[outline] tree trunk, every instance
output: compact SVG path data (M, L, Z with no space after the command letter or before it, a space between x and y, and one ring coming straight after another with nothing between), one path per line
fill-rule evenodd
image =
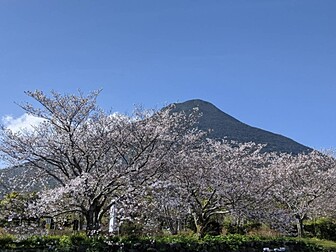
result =
M169 217L165 220L167 220L166 223L167 223L170 230L170 232L172 235L176 235L178 232L178 220L174 218Z
M197 217L197 214L193 214L194 223L196 228L196 232L199 237L199 238L203 238L206 234L206 230L207 226L209 223L209 218L204 219L203 217Z
M192 216L193 216L194 224L196 229L196 233L199 235L200 235L201 227L199 224L198 218L196 213L193 213Z
M79 230L83 230L83 227L85 219L82 213L81 215L80 213L79 218Z
M85 216L87 225L86 227L86 231L87 235L92 236L90 235L95 235L100 228L100 219L98 218L100 209L99 208L94 206L90 206L90 208L87 212Z
M304 229L303 222L304 219L302 218L298 218L297 221L297 229L298 237L301 237L299 238L303 237L304 233Z
M204 237L206 234L206 224L201 226L200 227L200 233L199 234L200 238L204 238Z

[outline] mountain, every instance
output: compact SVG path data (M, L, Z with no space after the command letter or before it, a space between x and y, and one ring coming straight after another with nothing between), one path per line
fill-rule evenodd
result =
M241 122L233 117L225 113L212 104L203 100L195 99L196 100L191 100L181 103L175 103L174 111L177 112L184 111L187 113L191 113L196 106L198 109L198 113L202 113L196 128L206 131L210 130L210 132L207 136L208 138L217 139L221 139L226 138L227 140L231 140L243 143L244 142L253 142L267 145L263 150L267 152L275 151L295 154L312 151L312 149L284 136L267 131L254 127L253 127Z
M200 130L206 131L211 130L207 136L208 138L219 139L225 138L229 140L233 140L239 142L252 142L264 144L268 144L264 147L264 151L268 152L273 151L291 153L295 154L312 151L312 149L296 142L284 136L253 127L243 123L231 116L225 113L210 103L202 100L191 100L181 103L176 103L175 106L174 111L179 112L183 111L187 113L191 113L195 107L198 107L198 112L202 114L199 119L197 126ZM38 175L34 173L34 169L30 170L28 166L22 165L24 166L15 166L4 169L0 169L0 199L6 191L25 191L40 190L43 186L52 187L56 184L54 180L38 177ZM25 183L25 181L36 182L32 184ZM41 184L40 181L44 181L44 185Z
M39 191L46 188L52 188L56 186L57 182L51 177L41 177L38 170L33 168L26 164L18 166L14 166L6 168L0 169L0 200L6 193L15 191L18 192L28 192Z

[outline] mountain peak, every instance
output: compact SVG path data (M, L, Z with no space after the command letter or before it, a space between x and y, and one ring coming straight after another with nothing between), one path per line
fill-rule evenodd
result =
M226 138L227 140L231 140L239 142L254 142L260 144L266 144L264 151L268 152L272 151L290 153L296 154L311 151L312 149L284 136L254 127L248 125L240 121L219 109L211 103L200 99L194 99L179 103L175 103L175 107L174 111L184 111L187 113L192 113L193 108L197 107L202 116L200 118L197 127L201 130L207 131L211 130L207 137L215 139L221 139Z
M200 113L205 114L207 118L210 118L214 120L219 119L223 119L224 116L227 120L235 122L241 122L237 120L237 119L222 111L210 102L199 99L194 99L179 103L175 103L176 107L176 110L182 110L191 113L195 107L199 108ZM200 121L205 121L201 119Z

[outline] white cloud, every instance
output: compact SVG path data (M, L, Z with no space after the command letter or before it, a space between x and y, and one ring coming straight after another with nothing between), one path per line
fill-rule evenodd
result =
M9 115L5 116L2 118L2 122L6 128L12 130L13 132L17 132L21 130L32 130L33 128L33 126L35 126L42 122L44 120L41 118L39 118L25 113L21 116L17 118L13 118L15 117Z

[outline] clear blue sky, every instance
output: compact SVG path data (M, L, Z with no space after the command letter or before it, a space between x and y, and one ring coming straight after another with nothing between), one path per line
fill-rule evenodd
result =
M149 0L0 0L0 118L9 115L19 117L23 113L15 103L27 100L23 92L27 90L41 89L47 91L52 89L64 93L76 92L78 88L86 92L92 90L104 88L98 102L104 108L122 112L130 112L134 104L141 104L147 107L160 107L166 103L198 98L211 102L227 113L248 124L287 136L301 143L318 149L336 147L336 0L171 0L167 1Z

